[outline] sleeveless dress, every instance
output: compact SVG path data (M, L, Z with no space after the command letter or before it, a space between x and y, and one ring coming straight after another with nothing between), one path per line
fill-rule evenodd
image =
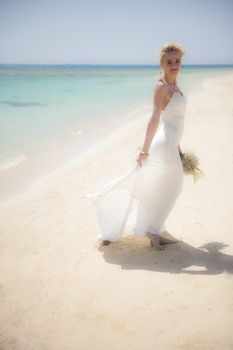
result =
M100 230L97 236L100 241L107 240L112 242L116 242L123 236L134 234L143 237L147 231L153 234L159 234L166 231L165 222L183 188L183 172L182 163L178 149L178 145L181 139L183 132L185 111L187 103L187 98L181 93L175 90L164 110L160 112L160 122L151 144L148 157L142 161L142 168L137 162L129 171L107 183L99 192L85 194L84 197L88 198L94 204L97 214Z

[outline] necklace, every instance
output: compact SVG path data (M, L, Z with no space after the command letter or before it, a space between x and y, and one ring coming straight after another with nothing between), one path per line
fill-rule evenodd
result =
M167 82L164 78L162 78L160 79L168 85L172 87L176 87L177 85L176 81L175 80L174 84L171 84Z
M171 84L167 83L165 79L161 78L160 80L164 82L171 90L172 88L172 91L178 91L177 88L176 80L174 84Z

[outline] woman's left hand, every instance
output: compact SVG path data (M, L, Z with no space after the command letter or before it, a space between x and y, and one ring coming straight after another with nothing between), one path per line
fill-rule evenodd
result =
M137 160L137 164L138 163L141 168L142 166L142 161L144 161L148 156L148 154L145 154L139 153Z

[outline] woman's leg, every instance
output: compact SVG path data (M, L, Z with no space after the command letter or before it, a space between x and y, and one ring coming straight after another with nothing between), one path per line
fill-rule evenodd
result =
M155 249L156 250L164 250L164 246L163 248L160 244L160 238L158 234L153 234L148 231L147 230L146 235L149 239L150 237L151 243L151 244Z

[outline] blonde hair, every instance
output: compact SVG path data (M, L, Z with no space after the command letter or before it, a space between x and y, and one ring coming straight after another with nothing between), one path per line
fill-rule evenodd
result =
M185 52L183 48L179 45L177 44L167 43L161 47L160 52L159 61L160 65L162 65L164 58L164 56L167 54L165 53L175 52L179 53L181 57L183 56Z

